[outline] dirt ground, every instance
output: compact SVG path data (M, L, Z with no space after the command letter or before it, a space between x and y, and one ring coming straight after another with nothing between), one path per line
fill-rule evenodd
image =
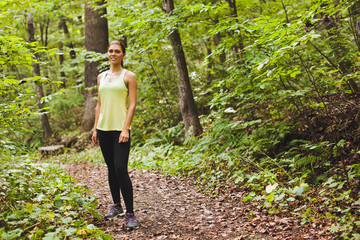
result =
M301 220L294 217L283 217L271 216L267 214L253 203L243 203L239 197L222 195L214 196L209 196L200 192L197 183L190 179L185 179L168 175L154 171L148 171L130 170L134 191L134 203L135 213L140 224L140 229L132 231L127 231L122 228L124 221L123 216L109 221L102 220L99 227L116 239L235 239L335 239L326 231L328 227L326 223L301 225ZM75 163L67 166L66 169L69 174L93 192L89 194L96 196L99 202L98 210L102 215L107 212L112 202L107 180L107 171L105 166L82 163Z

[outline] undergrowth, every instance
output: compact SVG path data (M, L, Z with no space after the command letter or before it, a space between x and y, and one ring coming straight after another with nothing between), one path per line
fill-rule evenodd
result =
M44 163L45 162L60 164L65 164L79 162L85 162L89 164L105 164L99 147L91 147L89 148L88 148L84 151L80 151L80 152L75 149L65 149L65 153L60 155L53 156L47 159L44 159Z
M86 196L87 190L64 172L60 165L51 163L36 163L35 159L27 155L12 157L4 155L1 160L0 173L0 239L8 240L13 239L43 239L47 240L64 239L112 239L112 237L105 234L95 226L97 221L103 217L93 208L97 205L96 197Z
M359 239L360 221L360 203L358 190L360 175L359 164L352 162L344 168L340 163L334 164L334 160L344 148L345 141L341 140L335 143L328 141L322 141L316 142L305 139L287 138L295 132L294 125L285 121L270 123L259 120L247 121L219 118L207 124L209 127L200 138L188 138L183 145L176 144L178 132L176 127L160 134L153 135L145 144L136 146L132 152L131 167L160 170L167 173L187 177L194 177L198 180L203 191L212 194L236 193L243 201L256 201L262 203L262 209L270 214L301 217L303 224L322 224L328 227L326 232L344 239Z

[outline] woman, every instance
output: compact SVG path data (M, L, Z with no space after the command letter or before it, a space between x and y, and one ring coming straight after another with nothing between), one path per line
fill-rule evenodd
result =
M118 215L123 215L124 213L120 203L120 190L123 197L126 208L126 228L129 230L138 228L139 226L134 214L133 207L133 190L127 167L130 149L130 126L133 119L136 103L137 87L137 83L135 74L123 68L123 62L126 52L124 43L120 40L116 40L111 42L108 48L108 58L110 62L110 70L102 73L97 77L98 91L98 100L96 109L94 129L92 137L92 142L96 145L100 145L101 150L108 169L108 179L112 197L114 203L111 207L110 212L105 215L105 219L113 218ZM125 107L128 99L128 109Z

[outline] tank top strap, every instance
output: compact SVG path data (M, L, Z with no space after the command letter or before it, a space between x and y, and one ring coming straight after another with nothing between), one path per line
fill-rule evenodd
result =
M127 70L123 68L122 73L121 71L120 79L124 84L127 89L128 89L128 87L125 82L124 78L125 74L127 71Z
M125 74L128 70L127 70L123 68L120 74L119 78L124 84L127 89L128 89L128 87L125 82L124 78ZM103 76L101 80L101 82L104 82L108 73L110 70L107 70Z
M103 76L101 80L101 82L105 81L105 79L107 75L110 70L107 70Z

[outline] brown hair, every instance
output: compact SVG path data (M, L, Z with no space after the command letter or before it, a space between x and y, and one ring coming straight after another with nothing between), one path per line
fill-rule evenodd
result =
M123 53L124 54L126 54L126 48L125 43L121 40L115 40L111 42L110 43L107 50L109 50L110 45L112 44L116 44L120 46ZM123 64L123 59L121 62L121 66L124 67Z

